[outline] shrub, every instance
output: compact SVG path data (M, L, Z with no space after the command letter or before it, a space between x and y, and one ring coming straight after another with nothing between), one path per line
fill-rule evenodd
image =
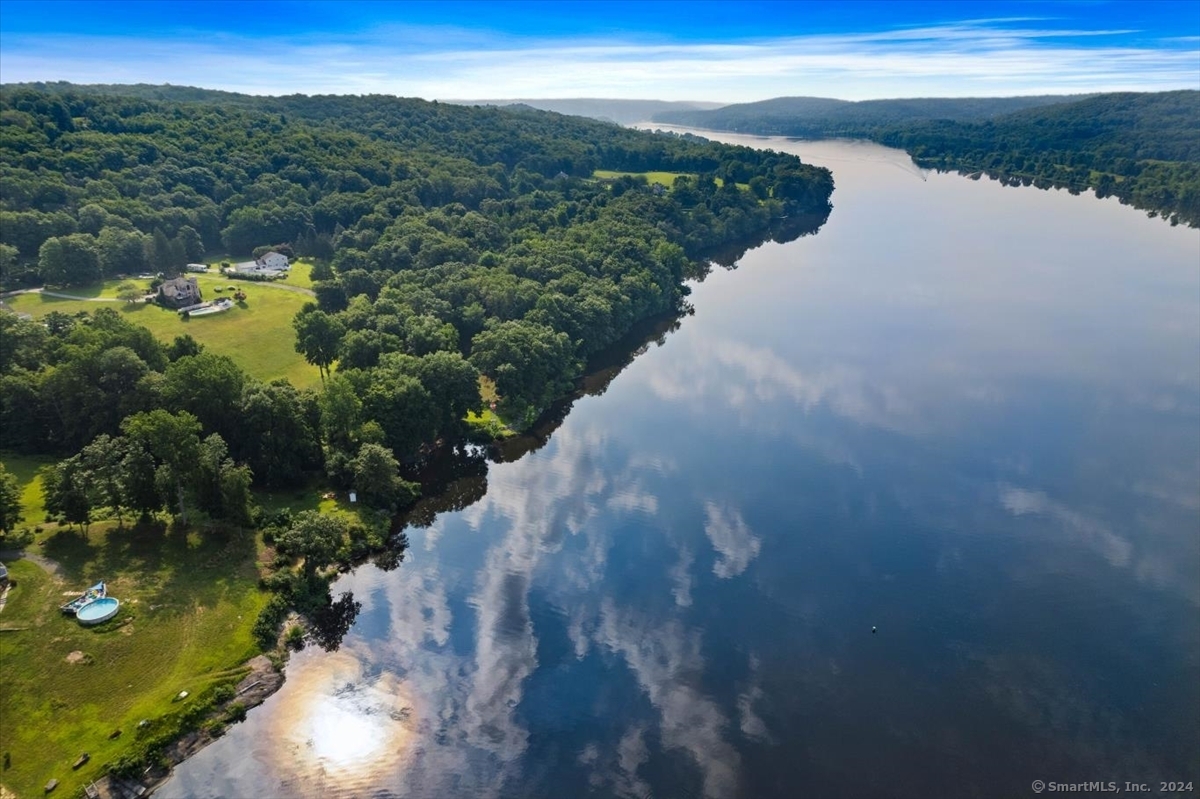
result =
M273 649L276 645L279 628L288 611L288 602L283 596L276 594L271 597L267 604L259 614L252 631L256 641L263 650Z
M303 648L305 641L305 633L302 627L298 625L291 625L288 630L285 637L285 643L291 649L298 651Z

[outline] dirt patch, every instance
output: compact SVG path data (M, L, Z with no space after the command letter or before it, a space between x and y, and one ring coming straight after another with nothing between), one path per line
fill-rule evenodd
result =
M79 650L74 650L67 655L65 659L67 663L76 664L83 664L85 665L91 663L93 659L92 656Z
M128 636L133 634L134 630L133 624L129 623L124 625L120 629L122 634Z
M4 550L0 552L0 561L11 561L19 559L25 559L37 565L45 571L53 576L60 578L64 575L61 566L56 562L46 557L19 550Z

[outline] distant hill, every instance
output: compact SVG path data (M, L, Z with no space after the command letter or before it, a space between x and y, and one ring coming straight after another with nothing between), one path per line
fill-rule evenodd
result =
M978 121L1025 109L1076 101L1090 95L1044 95L1000 98L922 98L852 101L813 97L783 97L763 101L725 106L715 109L672 109L656 113L653 121L736 132L801 137L834 135L838 131L856 129L862 126L922 120Z
M656 115L655 121L737 132L806 138L843 137L863 138L906 150L919 165L929 168L988 174L1007 182L1083 191L1092 190L1176 222L1200 225L1200 91L1175 91L1155 93L1109 93L1097 95L867 101L854 103L818 98L784 98L705 111L671 111Z
M564 98L560 99L445 100L445 102L464 105L495 106L522 105L537 109L575 116L581 116L626 125L650 120L658 114L673 112L701 111L720 108L724 104L713 102L603 99L599 98Z
M206 102L248 106L253 105L260 99L252 95L186 86L177 86L169 84L76 84L64 81L5 83L2 87L5 92L23 89L54 94L83 93L98 95L126 97L167 102Z
M709 102L605 99L601 98L563 98L559 99L533 99L445 100L441 102L455 105L493 107L521 106L568 115L585 117L625 125L650 120L657 114L675 111L708 110L722 107L723 103ZM265 98L233 92L167 84L75 84L63 81L51 82L4 83L4 89L24 89L59 94L84 92L90 94L128 97L165 102L202 102L249 107L259 107Z

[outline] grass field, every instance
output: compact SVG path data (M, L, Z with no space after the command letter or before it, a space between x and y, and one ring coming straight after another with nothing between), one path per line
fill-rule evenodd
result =
M313 282L311 278L311 273L313 265L309 260L301 259L292 263L287 278L277 282L286 285L291 285L307 289L311 289Z
M669 188L673 186L675 179L682 176L695 177L694 174L686 173L657 171L645 172L629 172L606 170L597 170L593 173L593 177L601 179L613 179L625 176L638 176L645 177L650 184L658 183Z
M291 262L291 268L287 278L275 282L286 285L291 285L308 289L312 287L311 271L313 266L312 260L306 258L300 258ZM206 255L204 262L212 269L214 273L218 272L222 262L236 263L253 260L251 254L245 254L238 256L231 256L225 253L217 253Z
M156 718L183 707L172 700L184 689L195 699L204 688L239 676L241 664L257 651L250 630L268 595L257 589L257 544L251 533L201 535L168 531L161 522L122 530L110 523L95 525L87 538L77 531L58 530L35 548L62 565L63 578L54 577L26 559L7 563L16 584L0 617L0 662L4 663L0 694L0 748L12 759L0 775L0 784L20 797L40 796L49 779L59 779L58 795L75 796L85 784L101 775L104 764L127 750L137 736L139 720ZM85 628L58 610L66 592L83 588L99 579L108 579L109 594L122 600L118 617L97 627ZM76 772L70 766L82 752L89 752L91 761ZM114 741L108 736L117 729L123 732Z
M676 178L683 176L696 177L694 173L667 172L663 171L633 172L606 170L594 170L593 177L599 179L612 179L624 176L636 176L645 177L650 184L659 184L668 188L672 187ZM749 185L744 183L737 183L737 187L742 190L748 190ZM714 179L717 186L723 186L723 178L716 177Z
M311 297L262 283L226 280L216 273L196 275L204 298L211 299L230 294L226 289L219 293L214 289L233 285L247 293L247 301L224 313L185 321L174 311L154 305L115 303L63 299L39 294L19 295L6 300L7 305L17 312L31 313L35 318L55 310L70 314L80 311L94 312L99 307L115 307L130 321L148 327L161 341L170 342L178 335L188 333L214 353L228 355L248 374L260 380L285 378L300 388L314 386L320 382L319 371L294 350L295 336L291 323L292 318ZM63 292L82 297L98 297L114 289L118 281L107 281L103 286L72 288ZM302 267L293 284L299 286L308 279L308 269ZM147 281L137 281L139 285L148 285Z
M47 457L33 457L19 456L10 452L0 452L0 464L4 465L5 469L16 476L21 490L21 503L24 520L17 528L26 527L32 528L44 522L45 512L43 490L38 472L42 467L55 463L54 459Z

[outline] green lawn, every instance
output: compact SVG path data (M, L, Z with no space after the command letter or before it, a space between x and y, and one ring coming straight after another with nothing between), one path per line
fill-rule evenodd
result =
M10 452L1 452L0 459L6 470L16 476L22 493L21 498L23 521L17 528L27 527L32 528L43 523L45 515L44 499L42 485L38 472L42 467L54 463L54 459L46 457L32 457L20 456Z
M49 779L59 779L58 795L73 796L136 740L139 720L155 719L183 706L171 700L181 691L188 690L192 702L207 687L239 676L241 664L257 652L250 629L268 597L257 588L257 545L252 533L208 534L169 532L159 523L122 531L110 523L94 526L88 538L77 531L60 530L42 542L41 551L64 566L64 579L54 578L27 560L7 564L17 582L0 617L0 662L4 663L0 691L0 750L10 754L12 764L0 773L0 784L20 797L40 796ZM82 589L99 579L108 579L109 594L122 600L121 611L113 621L88 629L58 611L67 591ZM83 751L92 755L89 763L75 772L70 766ZM123 733L113 741L108 737L117 728Z
M311 289L312 285L311 272L313 265L312 260L308 258L299 258L291 263L291 268L287 278L275 282L287 285L291 285ZM250 261L254 258L248 253L237 256L219 252L205 255L204 262L210 266L214 273L219 272L221 262L236 263Z
M341 512L353 514L362 506L350 504L345 491L333 492L329 489L316 484L312 484L302 488L272 489L257 489L253 491L255 503L267 511L277 512L286 508L295 513L306 510L315 510L325 514ZM334 497L326 498L327 493L335 493Z
M494 437L503 438L515 434L490 406L499 400L494 381L485 375L480 375L479 379L480 395L483 405L482 411L478 414L468 411L466 421L473 427L485 431Z
M643 172L630 172L607 170L596 170L593 174L593 178L606 179L613 179L624 176L641 176L646 178L649 183L663 185L669 188L673 186L675 179L682 176L695 177L695 174L659 171Z
M292 263L287 278L277 282L287 285L292 285L311 290L313 283L311 276L313 265L308 259L300 259Z
M661 171L635 172L604 170L594 170L593 177L599 179L612 179L624 176L636 176L645 177L650 184L660 184L668 188L672 187L676 178L683 176L696 177L695 173L686 173ZM749 185L745 183L736 183L737 187L742 190L749 190ZM723 178L715 177L715 182L718 187L723 186Z
M149 328L161 341L170 342L178 335L188 333L213 352L230 356L249 375L261 380L285 378L301 389L319 384L319 371L294 350L295 336L290 320L311 297L260 283L227 280L213 273L196 275L205 300L229 295L229 291L215 292L216 287L236 286L246 292L247 300L225 313L183 321L177 312L154 305L98 302L64 299L34 294L19 295L5 301L12 309L39 317L55 310L71 314L81 311L93 312L99 307L116 307L131 321ZM118 281L109 281L101 286L63 290L75 296L97 296L115 286ZM139 285L148 285L147 281L138 281Z

